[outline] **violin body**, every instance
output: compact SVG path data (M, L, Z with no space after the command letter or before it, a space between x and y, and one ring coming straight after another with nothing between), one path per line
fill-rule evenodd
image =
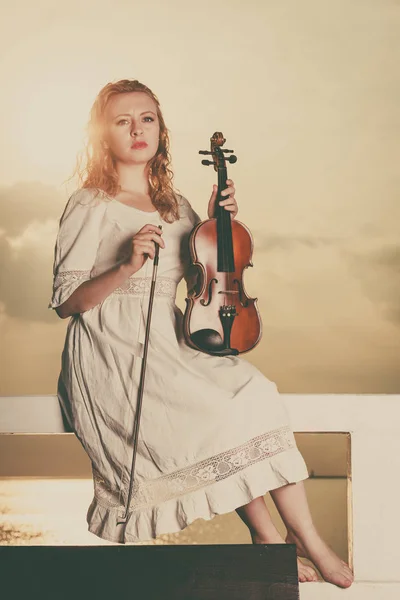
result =
M189 248L192 266L197 269L197 283L186 300L183 328L185 339L190 346L207 354L222 356L235 355L249 351L261 340L262 326L256 298L248 298L243 283L243 274L246 268L252 266L253 240L249 229L239 221L231 219L230 213L218 204L222 198L221 191L226 188L227 174L223 155L218 157L220 161L218 175L218 190L216 202L216 216L197 224L189 237ZM221 146L222 134L216 133L210 141L217 140ZM210 164L208 160L203 164Z

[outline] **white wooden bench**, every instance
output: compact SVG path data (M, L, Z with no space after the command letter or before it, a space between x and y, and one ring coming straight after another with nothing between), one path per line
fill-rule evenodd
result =
M354 569L355 581L351 589L343 590L327 583L310 583L300 585L301 600L318 600L340 598L359 598L363 600L400 600L400 520L398 516L400 489L399 477L400 471L400 395L321 395L281 394L288 409L292 428L296 432L348 432L351 436L351 449L348 522L350 561ZM63 434L65 430L56 395L24 396L0 397L0 434L27 433L46 433Z

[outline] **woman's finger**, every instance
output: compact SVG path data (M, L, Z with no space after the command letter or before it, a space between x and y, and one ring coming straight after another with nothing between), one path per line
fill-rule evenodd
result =
M162 235L163 231L158 227L154 225L150 224L146 224L139 230L138 234L144 233L150 231L158 233L160 235Z
M227 198L229 199L221 200L219 203L220 206L229 206L233 205L236 206L237 204L235 198L231 197Z
M158 233L151 231L140 234L136 234L138 235L134 237L139 240L142 240L140 239L147 240L151 240L155 242L161 246L163 248L165 248L165 243L161 236Z
M211 203L216 197L218 189L218 186L214 184L213 187L213 189L210 198Z
M165 243L164 241L158 233L154 232L150 232L146 234L145 235L145 239L151 240L158 244L163 248L165 247Z
M144 241L137 244L136 245L134 251L136 253L140 255L144 255L145 254L151 257L152 258L154 258L155 252L155 246L153 242L149 241Z
M235 188L233 187L229 187L227 188L221 192L221 195L226 196L230 196L235 194Z

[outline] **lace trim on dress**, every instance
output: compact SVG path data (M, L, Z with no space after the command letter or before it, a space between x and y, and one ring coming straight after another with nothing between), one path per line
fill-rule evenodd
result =
M130 277L119 287L115 289L113 293L120 294L127 294L140 296L149 294L150 292L152 278L150 277L143 278L135 277ZM174 279L166 277L158 277L156 280L155 295L160 296L166 296L174 298L176 294L177 285Z
M55 274L53 284L53 292L47 308L55 308L61 305L83 282L90 279L90 271L86 270L67 270L65 271L60 271Z
M290 427L286 426L258 436L252 439L243 445L229 450L193 465L164 476L138 484L134 484L130 509L136 511L144 508L148 508L187 493L193 492L201 488L226 478L258 462L290 449L296 447L294 435ZM119 498L119 492L113 491L108 488L103 478L93 469L94 493L99 503L110 508L122 507Z
M151 286L151 277L144 278L134 277L130 277L120 286L115 289L112 293L121 294L128 294L138 296L149 295ZM91 271L85 270L71 270L69 271L63 271L57 274L54 280L54 288L57 289L61 286L67 284L74 283L78 284L89 279ZM175 299L177 286L175 279L166 277L158 277L156 281L155 291L155 295L160 296L167 296Z
M73 270L71 271L63 271L56 274L54 281L54 287L57 288L61 285L67 283L71 283L78 282L82 280L88 280L90 277L90 271L86 270Z

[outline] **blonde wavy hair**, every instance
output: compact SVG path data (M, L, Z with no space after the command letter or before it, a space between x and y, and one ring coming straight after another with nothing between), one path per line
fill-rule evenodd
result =
M104 145L103 134L104 114L108 102L113 95L132 92L143 92L150 96L156 104L160 128L159 144L157 152L149 162L149 184L151 201L165 221L171 223L179 218L178 200L173 185L173 173L170 167L171 164L169 134L162 115L158 98L148 87L136 80L123 79L113 83L109 83L100 90L91 109L89 122L87 126L87 140L82 151L77 157L77 163L72 177L77 174L81 188L93 188L104 191L108 195L113 197L120 192L121 188L118 181L118 176L115 166L115 161L110 152Z

